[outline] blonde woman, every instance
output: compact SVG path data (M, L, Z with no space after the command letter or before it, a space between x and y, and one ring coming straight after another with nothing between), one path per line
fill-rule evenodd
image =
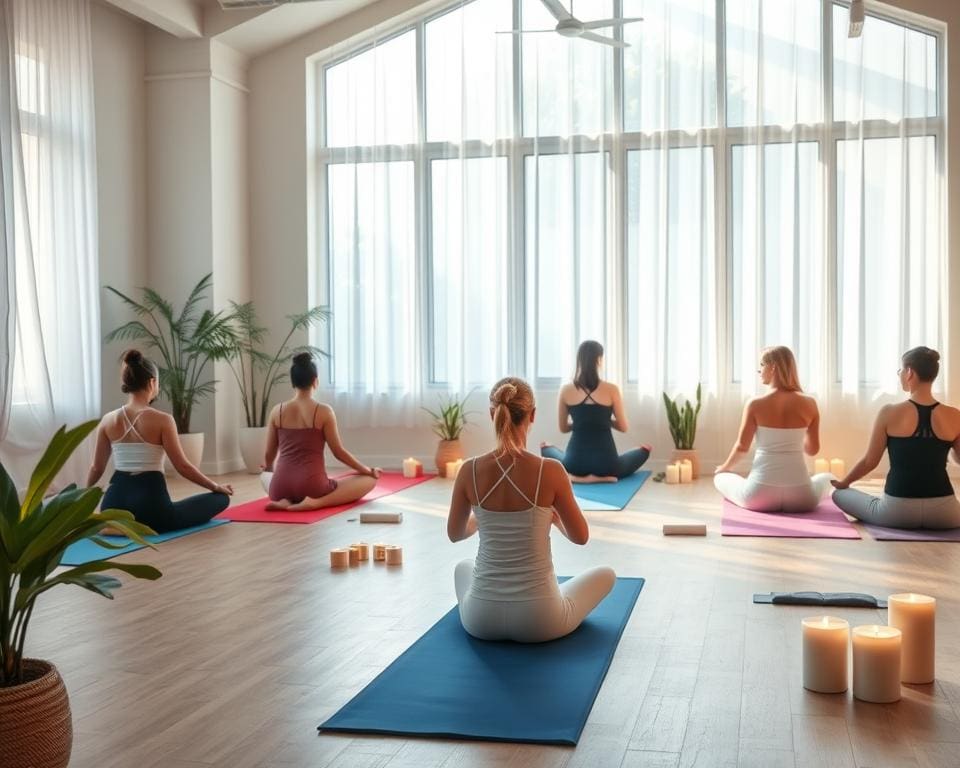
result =
M812 511L830 487L831 475L825 472L810 478L804 454L814 456L819 452L819 412L815 399L802 393L794 355L788 347L778 346L765 349L761 355L759 373L769 392L748 402L744 410L738 438L725 462L716 469L715 486L726 499L741 507L762 512L784 512L799 513ZM755 437L757 445L752 467L746 478L734 473L732 468L743 455L749 451Z
M574 544L586 544L589 537L588 525L576 502L566 470L559 461L540 457L526 450L527 435L535 416L535 400L530 386L520 378L508 377L498 382L490 393L490 412L497 438L496 450L466 461L455 480L448 521L449 540L458 542L479 532L479 548L476 560L464 560L455 567L455 585L462 625L469 634L482 640L510 640L520 642L542 642L559 638L573 632L614 586L616 575L609 567L594 567L559 586L553 569L550 534L553 525Z

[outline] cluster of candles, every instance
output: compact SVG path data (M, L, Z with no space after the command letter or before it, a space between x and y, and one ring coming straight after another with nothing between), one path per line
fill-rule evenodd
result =
M413 457L408 457L402 461L402 473L404 478L413 478L423 476L423 464Z
M845 464L843 460L838 458L834 458L829 460L822 458L817 458L814 463L814 474L831 473L840 480L846 475L845 468Z
M665 476L665 480L668 484L691 483L693 479L692 463L688 458L675 463L671 463L666 466Z
M890 596L888 600L888 626L870 625L854 627L852 631L853 691L854 698L873 703L890 703L901 699L901 683L926 684L934 681L935 631L936 599L922 594L905 593ZM848 621L828 615L802 619L803 635L803 684L806 689L822 693L841 693L848 689L848 660L851 630Z
M446 462L445 467L445 476L449 479L455 479L461 468L464 462L461 458L454 461Z
M371 546L365 542L359 542L348 547L330 550L331 568L344 568L357 566L362 562L370 561ZM374 543L372 547L374 562L383 562L387 565L402 565L402 548L397 545L390 545L382 543Z

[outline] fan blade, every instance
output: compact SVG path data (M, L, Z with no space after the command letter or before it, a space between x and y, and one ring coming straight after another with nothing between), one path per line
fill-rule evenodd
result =
M585 22L582 23L582 28L586 30L616 26L628 23L643 21L643 17L633 17L635 18L609 19Z
M555 29L536 29L534 30L521 30L499 31L494 32L497 34L510 34L515 35L537 33L552 33L556 31Z
M563 6L558 0L541 0L542 3L551 15L558 21L565 21L573 18L571 14Z
M586 31L579 35L579 39L605 44L617 48L621 48L630 47L629 44L612 38L603 36L587 31Z

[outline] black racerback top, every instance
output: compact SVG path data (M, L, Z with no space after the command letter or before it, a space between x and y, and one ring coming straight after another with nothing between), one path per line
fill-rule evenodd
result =
M887 495L902 498L931 498L952 496L954 492L945 467L952 442L940 439L933 431L931 418L932 412L939 404L921 405L911 400L918 412L918 422L915 432L909 437L887 436L887 447L890 463L890 470L887 476L884 490Z

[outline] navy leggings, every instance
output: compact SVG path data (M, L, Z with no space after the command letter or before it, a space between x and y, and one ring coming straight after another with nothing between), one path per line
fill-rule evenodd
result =
M645 448L633 449L619 455L611 456L600 465L589 460L581 461L578 455L577 461L570 461L564 451L554 446L541 447L542 456L559 460L564 466L568 473L577 476L586 476L591 474L599 476L614 476L618 478L623 478L633 474L649 459L650 452Z
M117 470L112 477L101 503L101 509L117 509L130 511L138 521L148 526L158 533L163 533L204 524L229 506L229 495L213 492L201 493L176 502L170 498L163 473L154 471L133 474Z

